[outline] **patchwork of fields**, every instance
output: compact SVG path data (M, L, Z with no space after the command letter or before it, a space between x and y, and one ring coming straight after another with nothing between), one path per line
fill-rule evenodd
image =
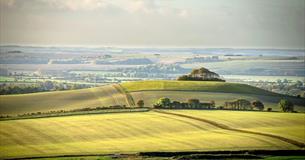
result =
M0 121L0 158L27 157L53 155L81 155L111 153L131 153L151 151L195 151L218 150L273 149L299 149L300 147L294 144L273 137L235 131L225 129L213 124L224 125L238 129L266 133L283 137L303 143L305 134L304 114L296 113L274 113L252 112L228 111L209 111L180 110L176 111L164 111L168 113L173 113L191 116L191 118L156 112L155 111L139 113L124 113L97 115L88 115L65 117L4 121ZM196 119L196 117L208 120L214 123L207 123Z

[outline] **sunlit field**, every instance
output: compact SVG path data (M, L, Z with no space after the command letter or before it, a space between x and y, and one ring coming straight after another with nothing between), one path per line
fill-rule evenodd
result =
M89 115L66 117L49 118L22 120L1 121L0 124L1 129L0 134L0 154L1 158L10 157L25 157L55 155L83 155L97 153L130 153L150 151L193 151L216 150L234 150L257 149L299 149L294 145L271 137L226 130L204 122L188 118L151 111L144 113L125 113L98 115ZM284 137L293 139L297 141L304 142L304 114L268 113L256 112L222 111L180 111L167 111L204 118L222 124L235 128L280 135ZM289 132L283 132L288 129L292 130Z
M88 107L106 107L114 105L127 105L125 95L120 92L112 85L103 86L94 88L82 89L78 90L60 91L51 92L35 93L15 95L0 95L0 102L1 106L0 109L0 113L5 114L15 114L35 112L39 111L62 110L67 110L83 108Z

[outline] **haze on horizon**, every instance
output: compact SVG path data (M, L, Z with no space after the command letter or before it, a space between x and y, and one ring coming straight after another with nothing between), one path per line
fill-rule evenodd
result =
M25 0L0 0L0 44L43 45L89 45L112 46L136 46L159 47L200 47L243 48L272 48L305 49L305 0L299 0L190 0L186 1L182 0L128 0Z

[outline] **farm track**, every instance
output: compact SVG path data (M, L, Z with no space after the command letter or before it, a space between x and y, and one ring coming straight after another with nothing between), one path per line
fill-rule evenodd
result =
M305 144L301 142L296 141L291 139L276 135L265 133L251 131L245 130L240 129L232 128L224 124L218 123L217 122L205 119L191 116L182 114L174 113L158 110L152 110L155 112L163 114L172 115L180 117L186 118L203 122L212 125L221 129L232 131L236 131L236 132L252 134L269 137L283 141L291 144L301 148L305 148Z
M135 104L134 100L132 96L129 92L125 91L125 89L119 84L113 84L113 87L120 93L124 95L125 95L126 101L129 106L130 107L134 107L135 105Z

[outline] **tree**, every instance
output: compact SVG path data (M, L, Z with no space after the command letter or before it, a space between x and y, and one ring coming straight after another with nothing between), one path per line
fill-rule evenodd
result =
M188 80L190 78L186 75L183 75L179 77L178 78L177 80L183 81L184 80Z
M237 99L236 102L236 104L239 110L243 109L244 110L251 109L251 105L250 101L249 101L245 99Z
M211 102L210 100L211 106L211 107L215 108L215 101L213 99Z
M181 108L181 103L177 101L174 101L171 103L171 107L175 109Z
M283 112L293 112L294 108L294 106L292 102L286 99L281 99L279 103L278 104L278 105L281 109Z
M261 111L264 110L264 105L261 101L257 100L253 101L252 104L253 108L255 108Z
M144 107L144 101L143 100L139 100L137 103L137 106L141 108Z
M170 105L170 99L165 97L161 98L154 104L154 107L158 108L159 107L164 108L168 108Z
M190 106L190 108L199 108L200 102L198 99L188 99L188 103Z

